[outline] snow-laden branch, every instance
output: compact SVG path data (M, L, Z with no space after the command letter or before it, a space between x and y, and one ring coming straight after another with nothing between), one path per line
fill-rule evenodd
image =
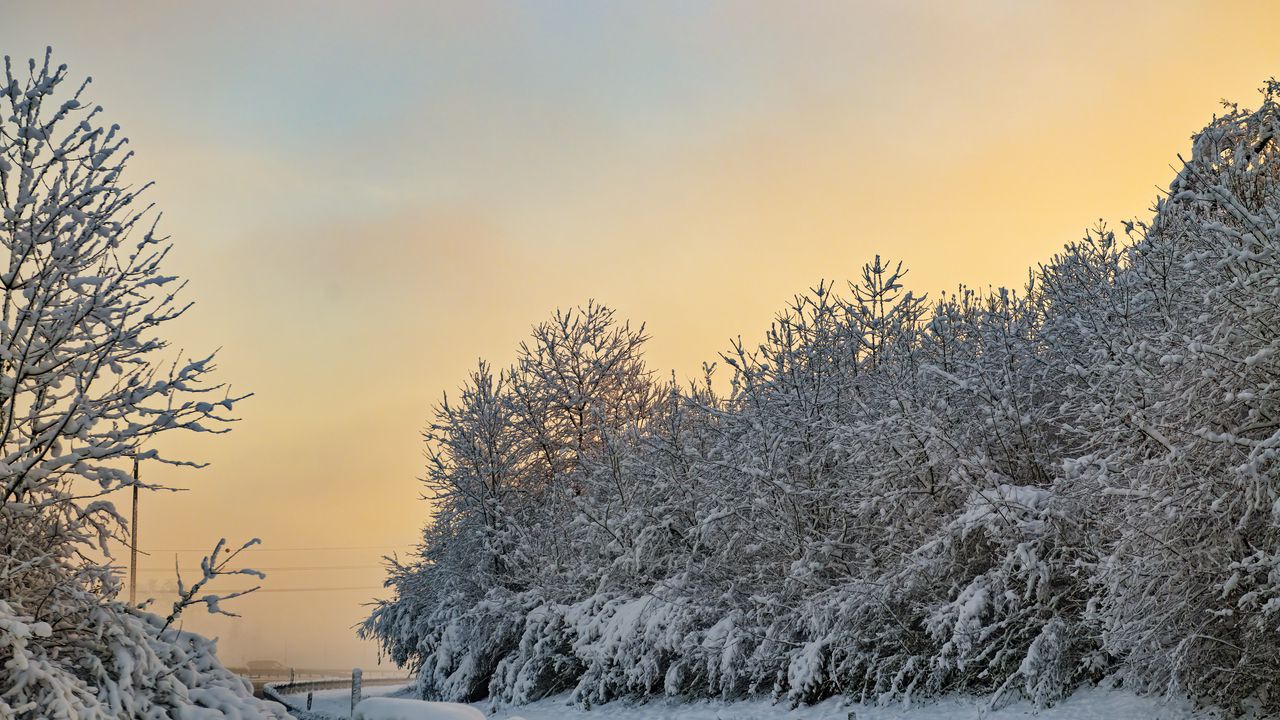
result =
M210 614L220 614L235 617L239 616L221 607L222 602L252 593L262 586L255 586L248 589L222 594L199 594L204 587L216 578L222 576L248 575L265 580L266 574L250 568L231 568L230 564L241 552L260 543L259 538L254 538L232 551L226 551L226 539L222 538L215 546L212 552L201 560L201 577L189 587L185 586L175 556L175 572L177 583L177 598L173 603L171 612L165 619L162 629L167 628L190 606L203 603Z
M246 716L275 717L277 709L252 698L251 689L217 662L211 642L170 629L165 621L117 601L120 579L101 558L126 537L125 519L113 504L118 490L158 488L135 479L129 469L135 459L198 467L199 461L164 454L165 438L178 431L220 433L234 421L235 404L246 397L216 380L213 354L190 356L169 346L163 331L191 306L182 296L184 283L161 269L172 243L158 231L159 214L143 198L150 184L128 178L129 140L87 96L89 81L70 83L67 67L44 60L15 63L6 56L0 84L0 629L0 716L101 718L178 716L217 707ZM184 605L201 601L215 613L230 595L184 596ZM228 570L216 550L198 587Z

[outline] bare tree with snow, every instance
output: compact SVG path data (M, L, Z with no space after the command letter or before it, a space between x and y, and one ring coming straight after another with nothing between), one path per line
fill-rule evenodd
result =
M128 141L117 125L103 126L101 109L86 100L87 81L71 86L66 66L53 66L49 52L42 60L16 66L6 57L0 104L0 320L0 654L0 715L94 718L179 716L187 706L269 715L276 710L253 699L244 682L217 664L210 641L172 629L163 619L117 601L118 577L99 557L118 547L125 521L112 504L112 494L135 483L128 469L133 459L194 466L191 460L169 457L158 451L158 437L174 431L225 433L238 397L212 379L212 355L188 358L168 347L161 331L190 305L179 297L183 283L161 271L171 242L157 231L158 214L142 200L147 186L127 179ZM211 595L197 599L214 612L220 597Z

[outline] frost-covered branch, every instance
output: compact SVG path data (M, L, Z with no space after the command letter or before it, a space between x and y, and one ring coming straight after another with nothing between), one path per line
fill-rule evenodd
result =
M164 621L162 629L168 628L189 606L205 603L208 613L238 617L238 615L222 608L221 602L246 595L258 590L260 586L224 594L213 594L199 595L203 587L218 577L246 575L265 580L265 573L250 568L230 568L230 564L241 552L260 543L259 538L254 538L232 551L225 551L226 538L222 538L215 546L212 552L201 560L201 577L188 588L184 584L175 557L175 573L177 581L177 598L174 602L171 611Z

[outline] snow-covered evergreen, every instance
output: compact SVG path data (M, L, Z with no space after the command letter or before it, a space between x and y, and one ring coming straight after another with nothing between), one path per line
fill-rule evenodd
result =
M222 432L236 398L211 381L212 357L188 360L168 351L158 330L188 307L177 296L182 283L160 271L170 246L139 199L146 186L130 185L122 174L130 154L119 127L100 125L101 108L86 104L86 82L68 89L66 66L53 66L46 57L15 68L7 56L0 96L0 417L0 717L79 718L162 718L273 717L280 708L254 699L247 682L221 667L210 641L170 626L188 604L202 603L216 613L223 595L188 593L165 619L118 601L119 579L107 563L126 522L112 504L113 492L132 486L131 461L189 463L159 455L151 441L169 431ZM230 569L215 554L200 583Z
M496 372L483 364L456 399L439 404L428 440L433 511L419 554L391 569L395 599L380 604L363 627L398 662L420 670L424 695L446 699L522 703L567 690L583 705L621 697L770 695L803 704L840 694L871 701L960 690L987 693L995 704L1021 699L1049 705L1087 683L1108 679L1147 692L1185 693L1220 706L1252 701L1280 710L1280 205L1280 85L1272 82L1255 111L1231 106L1204 129L1150 223L1128 223L1122 238L1101 225L1031 272L1025 288L979 292L964 288L932 300L908 293L902 266L875 259L846 293L822 283L796 298L758 343L736 342L721 359L731 372L731 392L718 397L709 379L684 389L648 374L642 363L642 337L595 304L538 327L514 367Z

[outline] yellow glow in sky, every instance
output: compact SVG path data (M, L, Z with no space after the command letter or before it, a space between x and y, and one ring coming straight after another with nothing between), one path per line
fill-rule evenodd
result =
M213 463L199 472L144 466L147 477L191 490L142 500L143 590L170 587L174 550L187 568L221 536L264 539L249 563L267 570L266 592L234 602L242 620L190 615L186 628L221 636L224 660L272 658L298 666L374 666L376 652L351 632L381 582L380 555L412 546L430 508L418 499L422 429L432 403L459 383L478 356L506 364L530 326L558 308L596 298L650 329L649 365L688 377L738 335L757 337L787 298L822 278L843 280L876 253L906 261L915 291L1023 282L1026 270L1097 221L1143 217L1190 138L1228 98L1250 105L1263 81L1280 71L1275 4L1259 2L989 2L965 3L467 3L465 8L413 2L24 3L3 9L0 50L18 59L40 55L48 44L75 75L94 75L91 96L133 138L133 177L159 181L151 194L177 244L167 271L186 277L196 306L173 332L174 345L196 353L220 346L221 378L257 395L242 405L243 422L228 436L190 438L167 448Z

